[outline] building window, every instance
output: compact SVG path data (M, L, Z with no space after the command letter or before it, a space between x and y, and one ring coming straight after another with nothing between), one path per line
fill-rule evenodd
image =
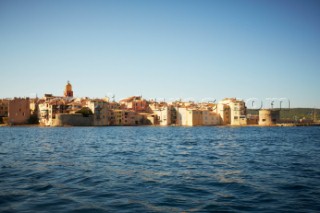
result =
M267 121L265 120L267 119L262 119L263 122Z

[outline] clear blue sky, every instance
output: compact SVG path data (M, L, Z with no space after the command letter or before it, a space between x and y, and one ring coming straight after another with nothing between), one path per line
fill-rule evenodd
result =
M287 98L291 100L291 106L320 108L320 1L302 0L298 1L292 0L259 0L171 1L136 1L54 0L27 0L0 0L0 98L19 96L41 96L45 93L63 94L64 86L69 79L73 85L75 97L103 97L114 93L117 100L132 95L142 95L147 98L164 98L168 100L176 98L200 100L206 98L221 99L225 97L256 98L263 100L267 98Z

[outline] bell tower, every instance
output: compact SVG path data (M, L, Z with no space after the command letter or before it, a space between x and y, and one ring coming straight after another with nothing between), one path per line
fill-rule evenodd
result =
M69 81L68 81L65 87L64 96L65 97L73 97L72 85L71 85Z

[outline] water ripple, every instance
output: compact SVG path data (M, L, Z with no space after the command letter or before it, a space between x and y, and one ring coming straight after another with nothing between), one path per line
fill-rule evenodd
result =
M74 128L29 128L25 127L13 128L1 127L0 132L1 137L0 148L0 212L214 212L218 211L233 212L253 211L258 212L315 212L320 209L320 132L320 128L258 128L254 127L238 128L215 127L175 128L138 127Z

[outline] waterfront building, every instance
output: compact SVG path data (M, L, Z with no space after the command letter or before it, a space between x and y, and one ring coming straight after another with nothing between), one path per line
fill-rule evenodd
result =
M155 102L151 102L153 103L149 103L150 112L154 114L155 114L156 118L157 118L155 122L156 125L165 126L171 125L172 123L173 106L168 104L164 102L159 103Z
M199 109L190 107L186 107L182 106L184 107L175 107L176 115L176 125L181 126L198 126L202 125L202 111Z
M113 113L110 115L115 118L113 119L111 118L110 120L112 121L110 125L124 126L128 126L139 125L142 118L142 116L135 112L131 110L121 109L115 109L117 110L112 110Z
M262 126L270 126L274 125L280 121L280 110L274 109L262 109L260 110L259 111L259 125Z
M207 110L202 110L202 117L203 115L202 121L202 125L207 126L220 125L220 117L217 113L210 110L209 110L205 109Z
M87 100L86 106L91 110L94 115L93 124L95 126L105 126L110 124L110 117L111 113L110 112L109 103L102 99L94 99L90 100L91 99Z
M230 119L231 121L230 114L231 114L230 111L230 106L226 104L220 103L218 103L217 106L216 111L220 118L220 124L222 125L226 125L230 124Z
M167 126L172 124L172 114L171 116L172 112L172 108L174 107L170 106L163 106L165 107L158 108L154 110L155 113L158 119L159 123L159 125L163 126Z
M203 122L202 122L203 120L202 111L198 109L192 108L186 108L186 119L185 123L182 123L186 126L201 126Z
M51 95L50 98L46 99L46 97L45 97L43 102L39 103L38 108L39 106L39 122L41 125L48 126L53 126L54 120L56 118L56 114L59 113L64 113L65 106L65 102L59 98L51 98Z
M247 114L247 125L258 125L259 121L259 115L255 115Z
M27 124L30 117L30 102L29 98L14 98L14 99L9 101L8 108L8 123L12 125L19 124Z
M247 125L246 110L245 102L241 100L237 100L236 98L226 98L219 102L218 107L218 112L220 115L223 124L238 125Z
M39 99L37 98L32 98L34 99L30 99L30 111L31 115L36 115L38 112L38 105Z

